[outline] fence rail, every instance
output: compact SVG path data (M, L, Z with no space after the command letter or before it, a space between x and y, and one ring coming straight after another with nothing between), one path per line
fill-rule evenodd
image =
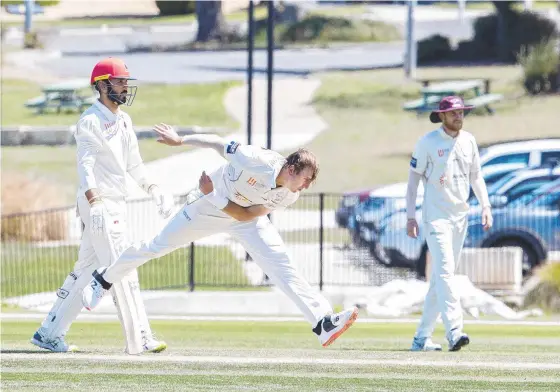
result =
M380 241L369 241L363 230L368 225L349 221L345 215L352 216L351 210L343 208L342 194L304 194L295 205L285 211L274 212L271 218L284 240L293 262L310 284L321 289L334 286L377 286L398 278L407 279L416 277L416 259L407 264L390 252L384 255L394 261L388 263L379 253ZM19 297L44 292L54 292L72 269L77 259L83 224L76 215L76 208L71 207L28 213L2 216L1 287L2 297ZM141 288L156 290L195 290L202 287L224 288L228 287L255 288L269 284L263 272L246 254L245 250L227 234L216 234L179 249L165 256L144 265L139 269ZM128 216L128 241L138 241L154 236L165 223L159 216L150 199L127 202ZM395 243L395 247L412 259L416 257L405 242L404 227L386 241ZM383 219L369 225L378 236L389 229L380 226ZM387 209L378 211L378 215L388 215L391 211ZM185 201L185 196L176 197L178 205ZM557 227L543 227L542 231L559 230Z

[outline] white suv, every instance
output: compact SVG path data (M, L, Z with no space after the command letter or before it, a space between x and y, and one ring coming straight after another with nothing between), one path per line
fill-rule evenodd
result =
M525 167L534 167L543 165L555 160L560 161L560 138L556 139L542 139L501 143L489 146L480 150L481 162L481 166L486 166L506 164L521 165Z

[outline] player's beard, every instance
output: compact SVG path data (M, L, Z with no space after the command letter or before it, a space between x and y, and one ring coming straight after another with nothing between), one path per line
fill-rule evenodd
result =
M446 121L444 124L445 127L450 130L455 132L459 132L462 128L463 124L463 120L457 121L451 120L453 121Z

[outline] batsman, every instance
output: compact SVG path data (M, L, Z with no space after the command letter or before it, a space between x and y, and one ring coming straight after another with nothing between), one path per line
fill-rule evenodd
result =
M126 202L127 190L126 177L130 176L140 187L152 196L163 218L169 217L174 205L172 197L163 192L148 176L139 152L138 141L129 115L120 109L122 105L130 106L135 98L137 87L129 84L131 78L127 67L121 59L107 58L96 64L91 74L91 84L99 94L99 99L81 115L74 135L77 147L77 166L79 178L79 188L77 194L77 211L82 222L83 233L76 264L57 292L57 299L51 310L31 340L34 345L55 352L75 351L76 347L65 342L65 334L82 309L82 290L90 281L92 272L103 265L110 265L126 247ZM154 339L140 293L137 269L132 269L112 286L111 292L126 339L125 353L138 354L144 351L159 352L167 347L165 343Z

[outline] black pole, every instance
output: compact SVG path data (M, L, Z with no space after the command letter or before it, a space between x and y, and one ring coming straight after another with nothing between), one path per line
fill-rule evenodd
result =
M253 65L254 43L254 4L253 0L249 0L248 17L248 56L247 79L247 143L249 146L252 142L252 117L253 79Z
M274 41L274 20L275 14L274 1L267 1L268 9L267 36L267 112L267 148L272 149L272 98L273 76L273 63Z
M191 292L194 291L195 287L195 281L194 277L195 267L195 247L194 242L191 242L190 247L190 261L189 282L189 287Z
M323 234L324 228L323 216L324 208L324 193L320 193L319 198L320 196L319 205L320 212L319 225L319 264L320 262L319 269L319 288L321 292L323 288L323 264L324 242L324 238Z

